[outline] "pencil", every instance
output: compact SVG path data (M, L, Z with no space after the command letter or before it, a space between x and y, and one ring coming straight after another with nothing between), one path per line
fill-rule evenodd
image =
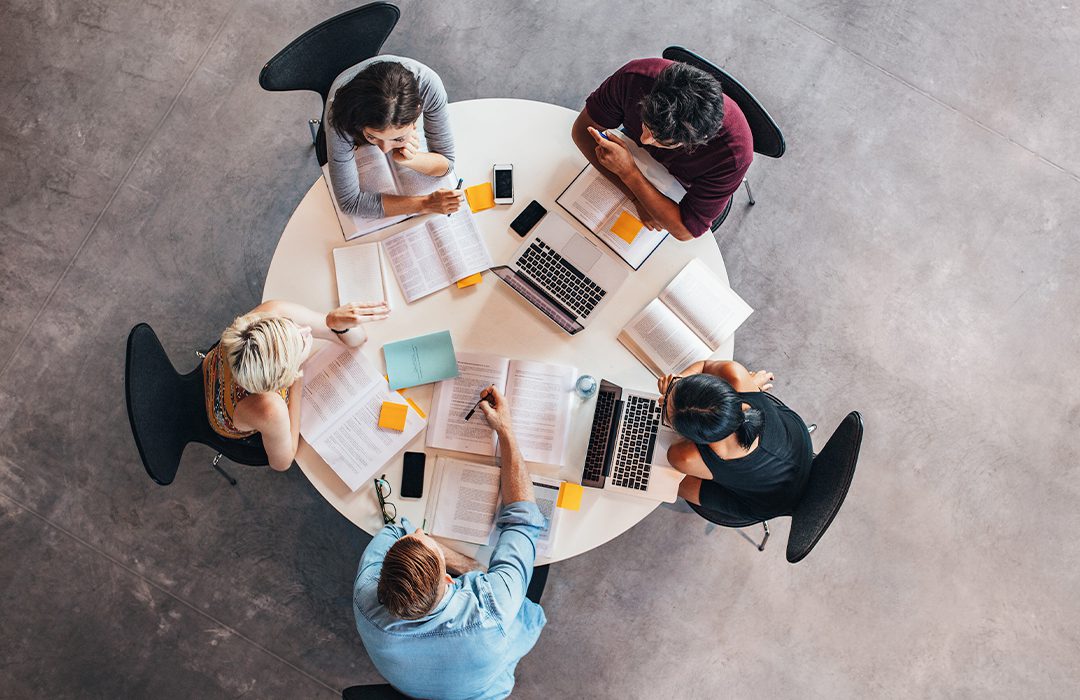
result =
M463 183L463 179L461 178L460 177L455 188L453 189L460 189ZM447 214L447 218L451 216L451 214Z

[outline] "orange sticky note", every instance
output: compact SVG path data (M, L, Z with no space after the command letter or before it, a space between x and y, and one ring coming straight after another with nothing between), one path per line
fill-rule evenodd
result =
M473 213L495 207L493 188L491 182L485 182L465 189L465 196Z
M556 502L556 506L567 510L578 511L580 509L583 493L583 487L579 484L565 481L561 483Z
M610 231L631 245L643 226L640 221L627 211L623 211L612 226Z
M379 427L399 431L404 431L405 427L408 409L407 405L394 402L382 402L378 423Z
M457 281L457 288L464 288L479 284L482 280L482 273L479 272Z

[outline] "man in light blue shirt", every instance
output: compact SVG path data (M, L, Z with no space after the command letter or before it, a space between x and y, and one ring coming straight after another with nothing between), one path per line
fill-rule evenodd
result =
M534 646L547 619L541 607L524 597L533 573L537 538L546 522L535 502L530 477L512 431L507 401L493 386L482 392L481 410L500 439L502 508L497 517L498 538L486 574L475 561L443 546L402 517L401 526L389 524L374 537L363 554L354 586L353 605L358 631L376 668L399 691L417 698L448 699L505 698L514 687L514 670L519 660Z

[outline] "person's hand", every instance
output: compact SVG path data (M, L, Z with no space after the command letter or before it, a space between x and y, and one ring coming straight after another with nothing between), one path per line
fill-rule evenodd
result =
M461 206L463 190L439 189L426 196L422 212L426 213L449 214L457 211Z
M403 146L393 149L392 153L392 157L394 161L400 164L408 166L415 157L419 151L420 144L417 132L414 128L408 135Z
M606 169L622 179L630 175L636 168L634 159L628 148L624 145L619 137L606 138L590 125L588 131L596 143L595 153L598 161Z
M663 407L665 397L672 383L681 377L680 376L668 374L658 379L657 384L660 395L658 399L658 404Z
M480 395L482 400L479 405L490 427L497 432L506 432L511 430L511 422L509 405L504 396L492 385L482 390Z
M652 215L644 205L635 200L634 205L637 212L639 221L648 229L654 231L659 231L664 229L663 225L656 219Z
M756 370L749 373L755 385L762 391L769 391L773 386L772 382L776 378L772 372L764 370Z
M333 330L343 331L360 326L362 322L381 320L387 318L389 314L389 308L385 301L376 302L355 302L345 304L329 312L326 316L326 326Z

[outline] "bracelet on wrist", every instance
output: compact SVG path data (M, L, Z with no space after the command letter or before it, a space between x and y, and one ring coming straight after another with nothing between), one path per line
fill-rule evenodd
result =
M330 331L335 334L339 336L343 335L349 332L350 329L338 330L333 328L329 328Z

